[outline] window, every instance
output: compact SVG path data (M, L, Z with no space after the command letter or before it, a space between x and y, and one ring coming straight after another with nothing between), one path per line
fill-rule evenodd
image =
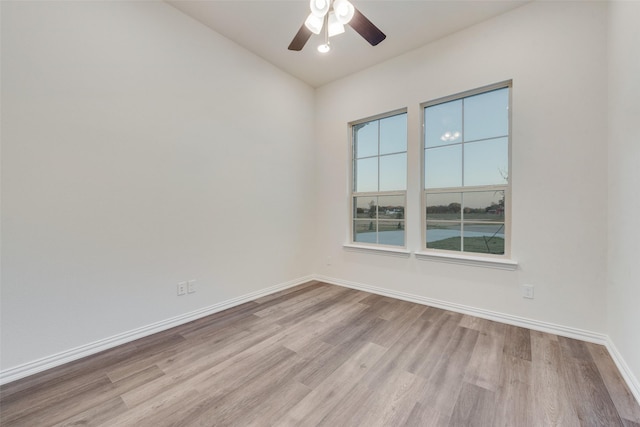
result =
M407 127L406 112L396 112L373 119L351 123L352 139L352 179L352 242L359 243L405 247L405 220L407 165Z
M426 249L487 254L497 256L508 254L509 246L509 199L510 93L511 83L507 82L460 95L423 104L424 144L424 224Z

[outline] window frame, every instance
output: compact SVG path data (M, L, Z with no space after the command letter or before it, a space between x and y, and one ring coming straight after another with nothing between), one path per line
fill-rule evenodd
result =
M474 261L486 259L498 261L506 261L511 259L512 185L512 102L513 88L512 79L477 88L425 102L420 104L421 120L421 197L420 223L421 227L421 247L420 252L415 254L427 258L431 256L446 259L468 259ZM425 181L426 177L426 135L425 110L429 107L490 92L504 88L508 88L508 123L507 146L508 176L506 184L469 186L465 187L463 182L460 186L452 187L439 187L427 189ZM505 210L504 223L504 254L497 254L463 251L464 234L461 234L461 251L431 248L427 248L427 194L446 193L466 193L478 191L504 191L504 206ZM461 233L465 223L474 224L474 220L466 221L462 215L459 221L461 225ZM462 144L474 142L468 142L462 141ZM511 264L506 267L511 269Z
M349 187L348 191L349 199L349 223L348 232L349 238L344 246L351 248L359 248L395 252L402 254L407 253L407 187L409 184L408 163L409 165L408 150L408 135L409 131L408 126L408 108L402 108L353 121L348 123L350 160L349 165ZM406 157L405 172L405 186L404 190L376 191L356 192L356 180L357 172L356 165L357 159L355 149L355 142L354 127L360 124L381 120L399 115L405 115L405 122L407 135L405 143L405 151L390 153L380 154L380 140L378 134L378 153L374 156L366 156L362 158L377 158L379 167L381 157L395 154L404 153ZM355 201L356 197L383 197L386 196L402 196L404 209L403 218L403 245L391 245L382 243L378 243L379 233L377 227L380 221L378 209L376 209L376 242L374 243L356 241L354 225L357 219ZM380 180L380 170L378 167L378 189Z

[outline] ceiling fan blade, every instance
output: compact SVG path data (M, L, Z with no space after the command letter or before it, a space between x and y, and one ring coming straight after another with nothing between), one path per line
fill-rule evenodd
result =
M349 25L374 47L381 42L386 38L386 35L379 29L367 18L356 8L355 8L353 17L349 23Z
M303 24L293 39L288 47L289 50L298 51L302 50L302 49L313 33L308 29L304 23Z

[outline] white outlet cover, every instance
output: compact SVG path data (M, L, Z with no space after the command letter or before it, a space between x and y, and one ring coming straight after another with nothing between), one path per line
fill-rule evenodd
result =
M177 286L177 292L178 296L185 295L187 292L187 282L179 282Z
M189 280L187 283L187 292L190 293L195 293L196 291L196 280Z

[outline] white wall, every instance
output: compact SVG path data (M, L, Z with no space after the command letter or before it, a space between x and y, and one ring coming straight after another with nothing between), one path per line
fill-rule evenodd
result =
M600 333L606 332L605 293L607 249L607 184L606 3L600 2L544 2L530 4L445 38L402 56L323 87L317 91L318 177L318 273L337 281L359 283L477 308ZM347 240L349 202L347 181L349 162L347 122L408 106L409 136L409 180L407 208L408 250L420 250L420 103L508 79L513 79L513 118L512 178L513 190L512 258L519 262L518 270L513 272L346 251L341 247ZM522 299L519 287L522 283L535 285L535 300ZM326 265L327 256L332 258L331 265Z
M610 1L609 38L609 187L608 291L608 334L636 377L636 381L640 380L640 263L640 228L638 222L640 211L640 168L640 141L638 137L638 119L640 115L640 29L640 2L632 2ZM636 383L636 396L640 396L640 383Z
M304 250L314 235L306 225L313 212L313 140L308 136L314 124L314 90L161 2L2 2L2 220L1 369L6 369L310 274L312 252ZM177 298L176 283L187 279L197 279L198 293Z

